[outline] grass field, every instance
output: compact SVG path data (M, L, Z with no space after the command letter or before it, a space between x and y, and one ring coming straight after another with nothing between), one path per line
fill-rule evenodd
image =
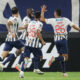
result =
M62 74L59 72L45 72L45 74L43 75L39 75L35 73L31 72L25 72L25 77L22 79L18 78L19 72L0 72L0 80L80 80L80 72L68 72L69 76L67 77L62 77Z

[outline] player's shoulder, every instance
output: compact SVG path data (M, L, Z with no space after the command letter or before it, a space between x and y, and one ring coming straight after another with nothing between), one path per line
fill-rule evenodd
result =
M43 26L43 23L41 21L37 21L37 22L39 26Z
M8 20L15 20L15 21L20 19L14 16L10 16Z
M32 20L27 16L26 15L23 19L23 20L27 21Z
M69 21L69 19L65 17L62 18L66 21Z
M12 16L10 16L8 20L13 20L15 18Z
M54 18L48 18L48 20L57 20Z
M10 16L8 20L9 21L7 22L12 21L12 22L18 19L14 18L16 17Z
M56 18L50 18L46 19L46 21L47 23L47 21L52 22L56 21Z
M30 23L32 23L36 24L36 21L35 20L31 20Z
M40 24L44 24L40 21L36 21Z

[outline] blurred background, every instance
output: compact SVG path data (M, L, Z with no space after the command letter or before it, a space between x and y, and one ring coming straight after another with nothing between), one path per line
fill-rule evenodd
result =
M80 5L80 0L0 0L0 55L1 53L3 45L4 47L4 42L6 37L7 31L5 24L6 24L8 19L11 15L11 8L15 6L17 6L19 10L19 16L21 20L22 22L22 20L26 15L26 9L28 8L32 8L36 11L40 11L41 9L41 7L44 3L47 7L47 11L48 10L45 15L46 18L52 18L54 17L53 12L54 14L54 10L58 8L62 10L62 17L66 17L68 18L77 25L80 26L80 8L78 7L80 7L79 3ZM55 55L56 56L58 55L56 49L56 47L54 45L54 40L53 35L54 37L53 31L54 31L52 27L50 25L46 25L44 22L43 31L43 36L45 40L47 43L46 45L42 47L43 55L43 60L40 65L40 68L45 71L55 71L59 70L59 66L57 66L58 63L57 62L52 64L50 68L48 65L48 62L51 57L51 56ZM79 64L80 58L80 33L73 29L69 26L68 27L67 31L69 32L70 31L69 35L68 33L69 38L68 36L69 52L69 60L67 64L67 70L70 71L80 71L80 62ZM17 58L5 65L5 71L12 71L10 70L17 71L14 69L14 65L18 62L19 58L19 57ZM28 70L33 70L33 65L31 62L28 66ZM11 52L14 53L14 50Z

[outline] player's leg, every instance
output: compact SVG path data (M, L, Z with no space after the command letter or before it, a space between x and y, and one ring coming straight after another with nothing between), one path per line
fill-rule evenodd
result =
M67 40L63 39L64 40L58 41L57 40L56 45L59 55L60 53L59 57L56 58L52 57L52 58L49 62L49 66L51 63L52 62L56 60L58 60L60 63L63 74L63 76L67 76L66 71L66 66L65 61L69 60L68 59L68 47Z
M0 57L0 61L3 61L4 59L8 54L11 49L12 51L13 46L10 45L13 43L9 42L6 42L5 45L4 49ZM4 66L1 62L0 64L0 71L2 69L3 71Z
M30 57L31 49L31 48L26 46L23 54L24 54L23 57L24 57L24 61L22 62L21 69L19 76L21 78L25 77L24 76L24 71L26 67L26 65L27 65L29 61L28 61Z
M17 50L16 55L22 54L20 56L20 58L18 64L22 64L20 63L24 60L23 56L24 50L24 48L21 48L23 49L18 52ZM25 44L26 40L21 40L19 41L23 43L21 44Z
M64 62L68 61L68 54L64 54L60 55L64 58L61 62L60 60L60 63L63 74L63 76L68 76L68 74L66 72L66 63Z
M18 62L18 64L21 64L22 61L24 61L24 54L23 52L20 56L20 58Z
M10 53L10 57L9 55L8 58L3 62L3 66L4 65L10 61L11 61L17 57L16 53L15 55L17 49L15 48L14 47ZM15 53L12 53L13 52Z
M7 56L9 52L13 47L12 45L11 47L11 42L5 42L5 44L3 52L1 53L0 60L1 61Z
M42 58L42 51L38 48L33 48L33 51L32 49L34 56L33 60L34 58L34 72L35 72L39 74L43 74L42 70L41 72L40 70L38 66L39 66L39 63Z

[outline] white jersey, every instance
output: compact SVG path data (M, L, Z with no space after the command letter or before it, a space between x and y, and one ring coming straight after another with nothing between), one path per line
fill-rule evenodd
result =
M67 32L68 34L67 29L68 25L72 26L73 25L74 25L69 19L64 17L59 17L61 18L55 18L45 19L45 20L47 24L51 24L54 29L55 38L54 36L55 41L58 40L62 40L63 38L67 39Z
M42 26L43 26L42 22L33 20L34 21L31 21L27 29L28 35L29 36L25 39L28 40L26 42L26 46L37 48L39 48L39 39L37 35L37 30L43 31L42 30Z
M11 32L15 34L15 35L14 39L10 33L9 31L7 35L6 41L14 41L18 40L18 30L20 21L19 18L18 18L14 16L13 16L9 18L8 23L10 21L14 24L10 26L10 28Z
M26 18L25 16L22 22L23 28L25 25L29 25L29 24L31 20L27 15ZM26 30L24 29L19 39L25 40L26 38Z

